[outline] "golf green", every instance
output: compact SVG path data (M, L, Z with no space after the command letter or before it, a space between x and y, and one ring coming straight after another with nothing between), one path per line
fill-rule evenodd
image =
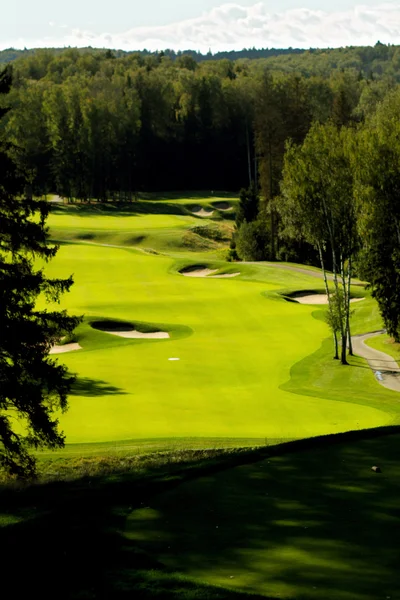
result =
M73 239L76 232L92 234L91 243L76 241L62 245L56 258L46 267L48 275L58 277L73 274L75 282L70 293L63 298L61 306L73 313L85 315L85 322L77 329L77 340L83 349L54 357L66 364L79 378L69 402L69 411L59 418L68 443L101 442L147 438L227 438L288 439L388 424L397 419L399 409L395 394L380 388L368 370L359 368L357 377L330 359L320 345L329 335L328 327L320 317L322 308L286 302L274 291L321 288L321 282L311 275L268 266L224 263L218 253L173 252L157 255L130 247L97 246L97 235L104 231L128 231L133 238L143 230L156 234L163 231L184 232L200 221L190 216L165 214L119 216L60 213L49 216L50 227L55 238ZM306 368L304 380L294 390L293 367L314 354L316 361L336 370L334 376L340 383L336 394L320 385L319 392L307 388L314 384ZM169 333L171 339L155 340L123 338L91 328L90 321L115 319ZM184 277L178 269L191 263L241 273L236 277L224 279ZM373 301L369 299L356 305L354 323L362 330L357 314L373 314ZM369 403L370 388L375 394L375 402ZM357 391L357 401L352 403L352 393ZM359 383L367 387L363 396Z

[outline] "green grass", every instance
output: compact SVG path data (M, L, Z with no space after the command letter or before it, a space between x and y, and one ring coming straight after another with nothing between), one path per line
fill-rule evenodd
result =
M183 199L151 197L131 207L88 205L56 207L49 220L53 237L64 242L55 260L45 268L50 276L61 277L74 273L75 285L60 305L85 319L73 335L84 349L57 357L78 375L69 399L70 410L59 418L68 440L64 451L37 453L42 484L27 487L0 485L0 533L7 552L3 563L5 596L82 599L99 598L235 599L266 598L365 600L394 597L400 593L397 574L399 468L397 462L398 436L328 445L333 440L313 440L305 446L270 448L273 444L330 433L364 429L399 423L400 404L396 393L379 386L364 359L354 357L347 368L332 360L332 348L323 308L288 302L283 296L296 290L324 291L322 282L310 273L292 271L265 264L234 264L223 261L226 241L215 238L215 226L227 231L232 222L221 211L210 219L200 219L187 212L190 205L234 200L194 195ZM96 320L128 321L142 331L168 330L169 340L129 340L107 334L90 326ZM376 303L361 286L353 286L352 293L367 299L354 305L353 334L382 328ZM223 273L241 272L234 279L198 279L183 277L179 271L194 264L216 269ZM383 466L381 476L370 472L373 463ZM374 338L374 343L384 345L384 339Z
M49 223L54 236L76 237L79 231L92 232L95 243L62 244L56 259L46 268L49 275L59 277L74 273L75 285L61 303L73 313L86 315L75 335L84 350L59 356L79 378L70 400L70 410L59 418L69 444L110 442L116 444L126 440L158 439L165 448L173 438L215 439L218 445L226 438L253 440L291 439L397 422L400 408L394 393L379 386L362 360L347 369L330 360L330 343L322 341L330 335L321 310L285 301L280 294L300 289L323 290L321 281L311 275L263 264L235 264L222 262L217 252L196 252L184 250L170 233L185 232L200 221L192 216L171 214L109 214L115 207L102 212L97 205L59 208L50 216ZM93 329L89 322L100 319L121 319L145 327L169 332L171 340L127 340ZM125 242L116 248L98 245L103 234L111 236L109 244L125 234L132 239L147 231L158 240L164 235L172 247L167 256L150 254ZM367 299L354 306L353 331L358 332L379 328L380 320L375 303L362 288L354 287L354 295L367 294ZM235 279L198 279L183 277L179 271L195 263L227 272L241 272Z
M69 443L95 442L156 437L186 437L295 438L349 429L385 424L392 421L392 412L369 406L369 390L365 393L363 405L351 403L352 388L344 388L334 401L327 399L323 388L318 398L286 392L282 387L289 379L292 366L316 351L328 333L327 325L312 317L313 308L266 297L264 292L277 290L295 277L296 287L311 288L317 280L269 267L237 266L247 279L214 280L186 278L176 272L173 259L148 255L137 251L91 246L70 245L62 246L56 260L47 268L51 276L64 276L74 272L75 284L62 304L72 312L86 315L86 319L115 318L152 324L171 333L171 341L127 340L94 330L86 323L75 333L84 350L59 357L81 378L95 382L99 380L116 391L110 394L87 395L84 390L71 398L69 412L60 419ZM180 357L180 362L169 362L170 357ZM378 386L372 379L368 387Z
M400 523L398 508L398 496L400 492L400 466L398 460L399 436L392 436L373 440L350 443L282 456L271 457L267 460L199 478L152 498L146 506L134 510L129 517L126 530L127 546L150 557L170 573L181 572L191 581L278 598L354 600L396 597L400 592L396 558ZM381 465L382 474L372 473L371 466Z
M321 597L356 600L396 597L399 591L397 571L399 468L397 459L399 438L394 432L376 430L284 445L253 450L186 450L139 457L131 455L124 467L100 474L89 471L77 479L30 486L0 486L0 533L3 547L7 548L1 565L6 574L3 589L5 596L22 597L34 594L41 598L59 598L71 600L110 598L124 600L132 598L194 599L287 598L307 600ZM382 469L382 474L374 474L370 468L377 463Z
M131 246L159 253L169 253L173 251L215 251L226 247L226 241L230 238L234 222L225 220L225 214L217 211L212 215L212 220L194 215L189 209L193 205L182 203L164 203L160 201L147 201L121 207L117 205L107 205L103 208L96 205L58 205L53 207L50 219L51 233L54 239L66 242ZM207 205L198 203L201 207Z

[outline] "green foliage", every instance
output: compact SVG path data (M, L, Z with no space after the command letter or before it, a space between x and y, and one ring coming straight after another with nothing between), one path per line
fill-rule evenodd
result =
M241 224L235 237L237 254L242 260L251 261L255 261L270 260L270 237L267 224L265 220L259 219L249 222L245 221Z
M286 236L299 240L303 239L319 250L321 268L324 273L327 295L328 291L324 258L325 249L330 250L335 290L335 297L330 306L331 310L329 322L334 333L335 358L337 354L337 344L336 333L339 329L342 340L341 361L346 365L346 356L347 340L350 336L350 306L349 287L351 276L351 265L359 246L356 207L354 196L350 138L348 130L338 124L329 123L325 125L313 124L302 146L288 145L285 161L279 208L286 230Z
M190 228L192 232L202 237L213 240L219 242L224 242L229 241L230 237L230 230L217 225L202 225Z
M396 341L400 341L400 299L398 291L400 284L400 206L399 202L400 192L399 178L400 158L400 128L398 118L400 107L400 94L397 90L388 94L384 101L378 105L377 112L368 119L364 128L359 132L354 150L354 168L356 179L356 192L359 209L359 227L363 242L363 246L358 261L360 275L371 283L373 295L377 300L387 331Z
M346 311L345 306L344 295L343 290L339 289L338 292L333 293L329 295L329 309L325 315L326 321L333 333L340 333L345 326L345 319Z
M247 189L241 188L239 196L239 202L236 214L236 226L239 228L241 224L245 221L249 223L257 219L259 211L260 204L259 193L254 183Z
M372 83L376 93L369 97L367 90L369 83L348 65L343 70L335 70L343 62L336 52L286 52L280 67L272 59L246 62L225 59L201 61L197 53L137 53L72 48L64 50L48 50L26 51L15 63L16 74L12 100L15 109L6 126L7 134L18 149L15 154L18 165L25 173L36 194L55 192L68 198L104 200L134 199L140 190L213 189L237 190L258 181L265 200L278 196L285 144L289 138L298 143L302 142L313 121L326 122L331 116L341 124L351 119L364 117L384 91L395 82L392 76ZM277 251L279 228L278 215L271 211L272 254ZM310 63L310 68L286 68L290 57ZM390 47L385 60L397 56ZM324 60L328 66L325 71L317 66ZM347 48L343 55L359 52ZM272 56L281 51L267 51ZM365 58L367 64L372 55ZM335 54L336 62L330 60Z
M17 195L19 182L16 177L14 166L4 152L4 148L0 148L0 332L0 466L11 474L19 476L32 476L35 472L35 460L28 449L42 447L58 448L64 444L64 436L58 429L58 421L54 414L57 410L65 411L67 407L67 396L72 379L65 366L56 363L48 357L50 347L64 335L70 334L80 320L70 317L63 311L37 309L37 299L44 295L49 301L56 302L72 286L72 279L47 278L42 270L35 267L38 257L47 262L56 255L57 247L49 245L46 223L49 208L47 203L23 199ZM11 80L10 72L7 68L0 76L0 95L5 95L9 92Z

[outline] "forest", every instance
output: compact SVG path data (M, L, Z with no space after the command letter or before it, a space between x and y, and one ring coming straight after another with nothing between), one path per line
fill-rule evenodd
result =
M111 50L104 51L69 49L63 51L39 50L15 60L10 115L2 127L16 149L15 160L24 171L35 195L55 191L69 198L87 199L130 198L140 191L200 189L237 191L259 179L262 193L267 198L277 195L286 140L301 142L314 122L325 123L330 119L339 126L363 122L390 90L397 86L400 73L400 48L378 44L374 48L346 49L287 54L267 59L211 60L199 62L189 54L174 55L174 61L167 53L149 54L131 53L118 56ZM336 58L342 55L346 59L340 63ZM288 72L289 63L297 70Z

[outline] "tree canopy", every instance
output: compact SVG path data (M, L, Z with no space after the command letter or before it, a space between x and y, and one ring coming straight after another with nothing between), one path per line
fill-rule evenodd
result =
M57 448L64 444L64 436L58 429L56 412L67 410L67 395L72 379L64 366L49 358L50 347L63 336L71 333L80 320L75 317L68 316L66 312L47 308L38 308L38 300L46 299L53 304L72 284L72 279L48 279L43 268L37 267L39 258L45 263L56 255L57 247L49 244L47 230L45 225L49 204L25 198L23 188L24 180L21 174L17 176L13 162L9 158L9 148L0 145L0 388L0 466L10 473L20 476L30 476L35 474L35 460L29 449L43 447ZM0 74L0 100L4 99L10 91L12 71L8 68ZM0 117L8 110L3 107Z

